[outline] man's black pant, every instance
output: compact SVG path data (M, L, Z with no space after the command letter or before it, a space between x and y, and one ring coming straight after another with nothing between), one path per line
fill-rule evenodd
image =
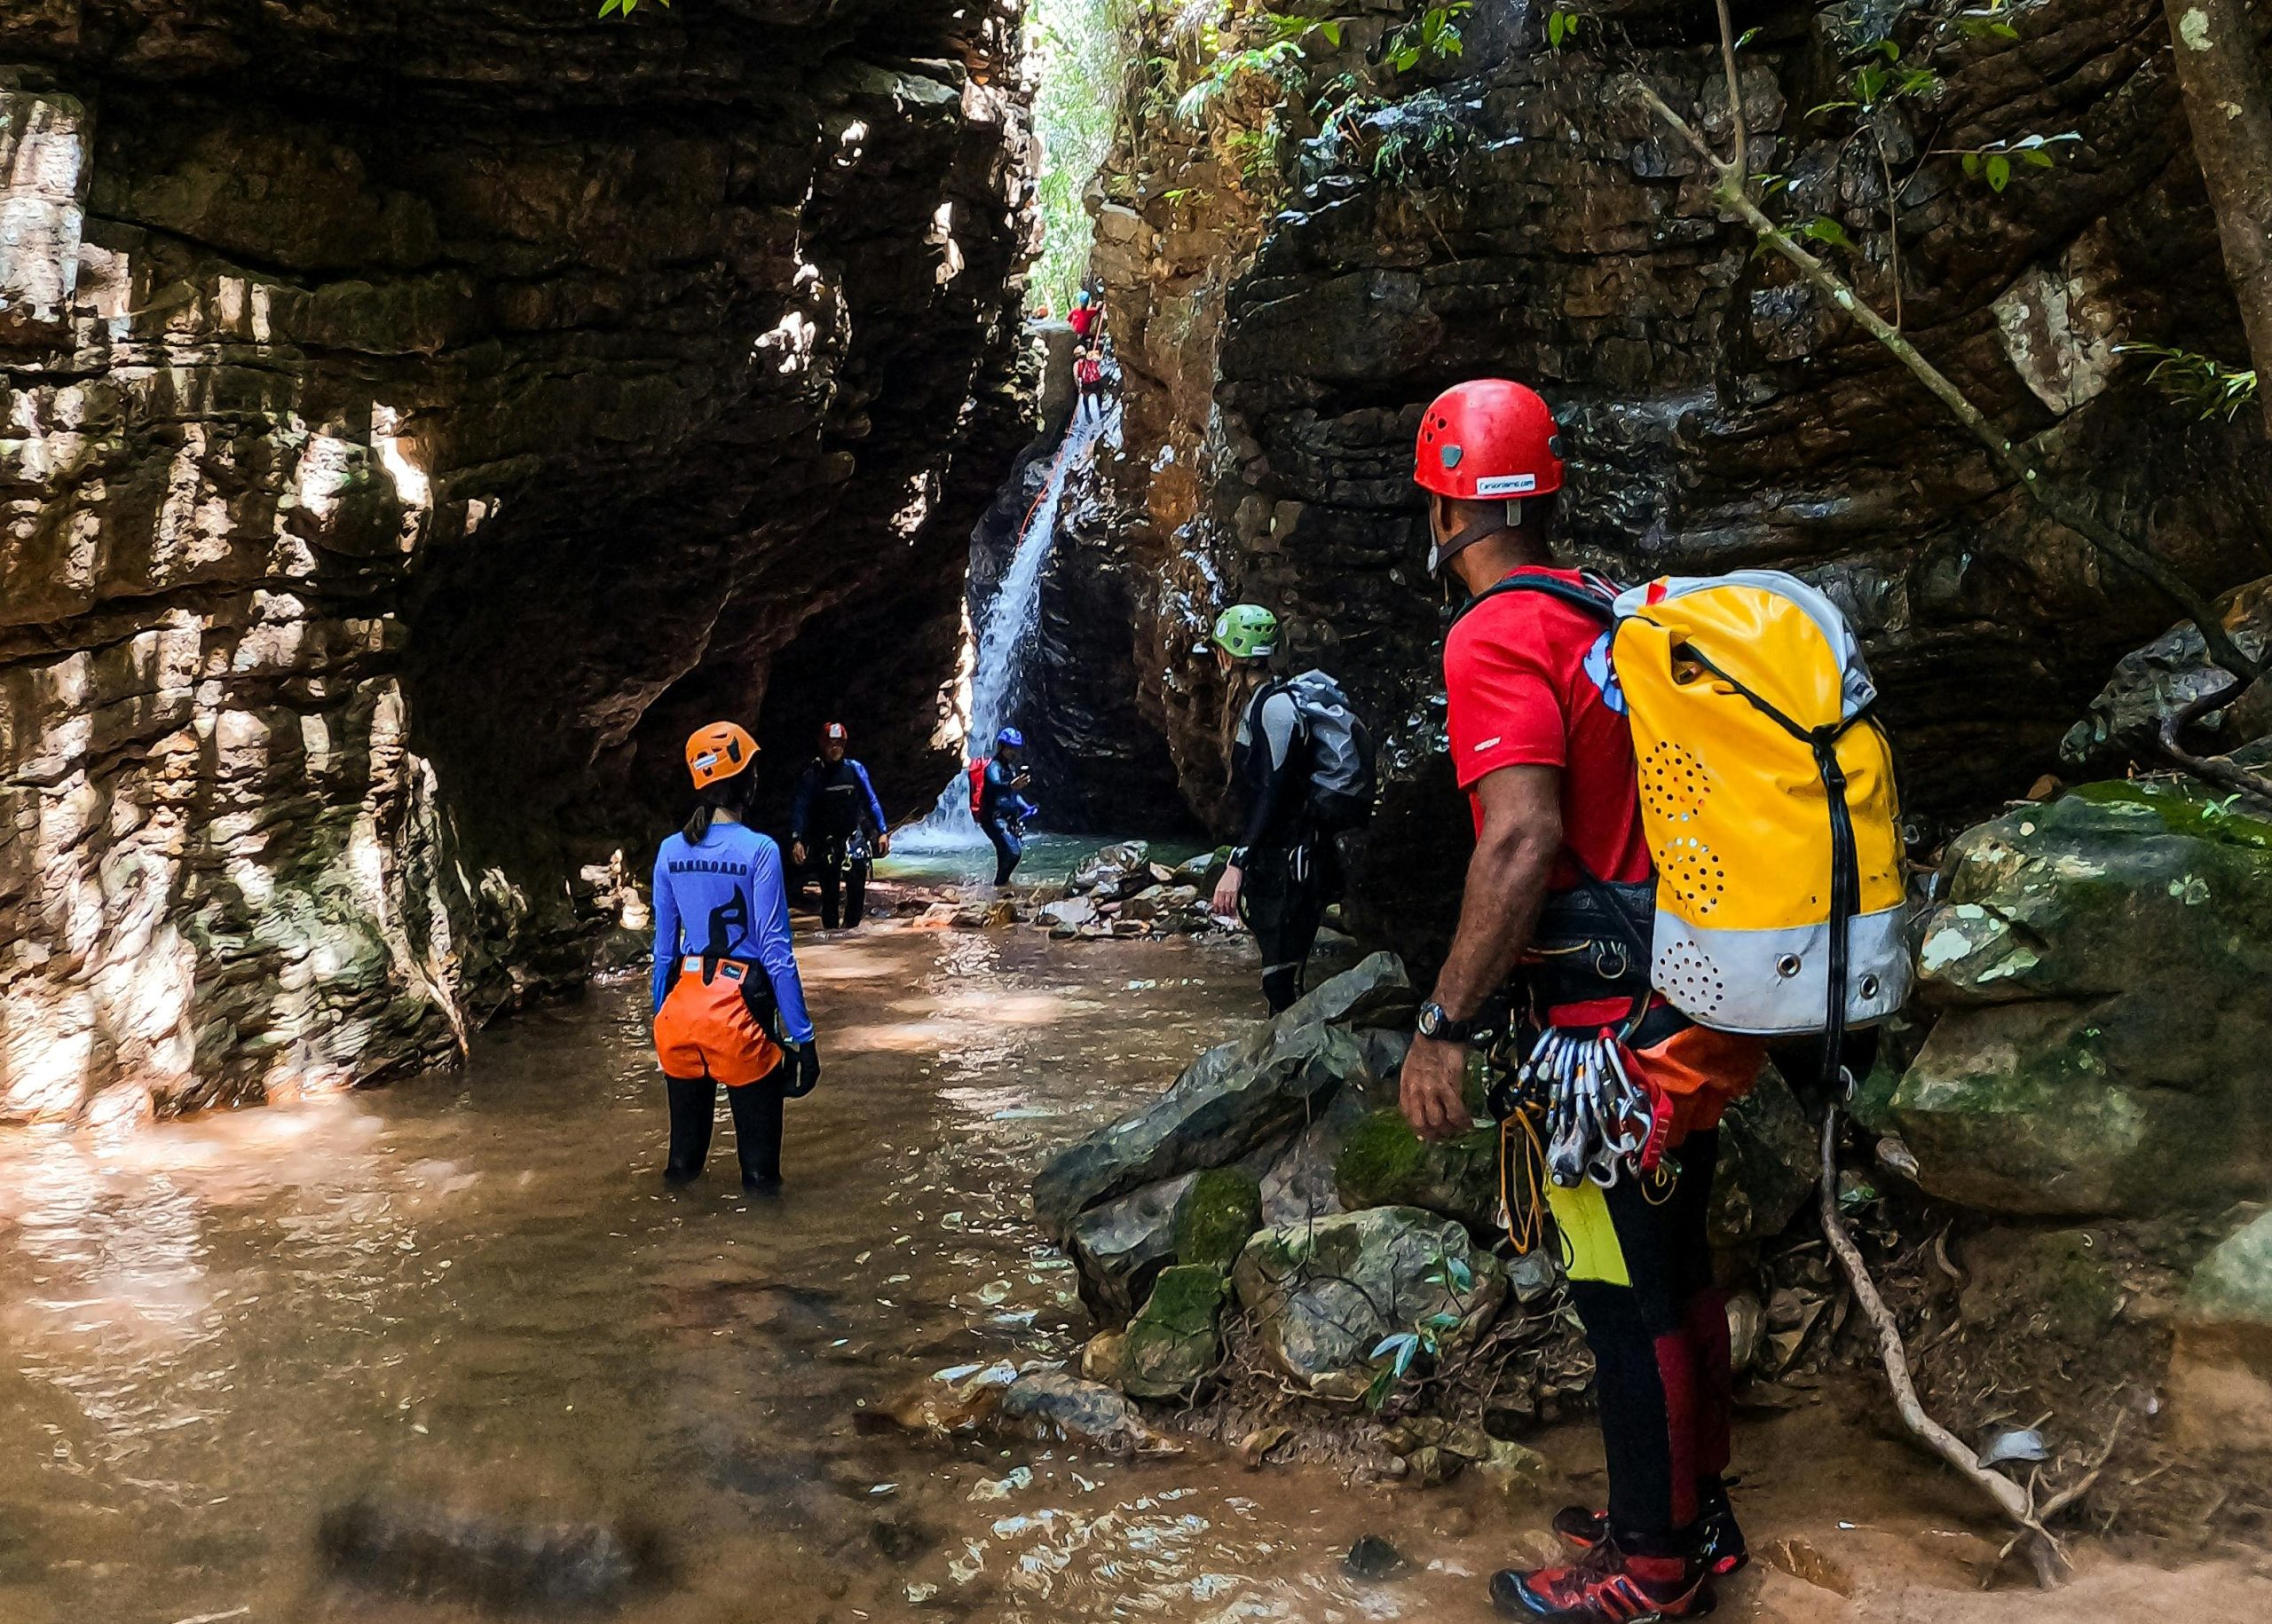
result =
M744 1182L778 1181L784 1121L784 1069L779 1068L755 1083L726 1088L735 1127L737 1149ZM706 1076L698 1079L667 1078L670 1118L670 1151L665 1177L676 1180L692 1179L700 1173L706 1160L714 1126L717 1083Z
M1269 1010L1276 1014L1301 997L1307 961L1329 906L1340 895L1338 855L1329 837L1318 836L1285 847L1258 847L1250 853L1241 891L1241 913L1255 936L1262 958L1262 988Z
M997 868L994 883L998 887L1007 885L1022 855L1022 838L1006 823L998 819L982 820L982 826L997 855Z
M1723 1476L1729 1463L1732 1374L1724 1297L1715 1289L1706 1227L1719 1135L1715 1130L1691 1133L1673 1153L1680 1171L1669 1185L1628 1174L1605 1192L1590 1185L1552 1194L1570 1292L1597 1363L1597 1395L1609 1479L1608 1509L1612 1533L1629 1555L1676 1556L1704 1509L1724 1493Z
M821 924L826 929L859 926L864 916L865 889L872 864L864 855L855 855L843 838L831 837L824 840L817 866Z

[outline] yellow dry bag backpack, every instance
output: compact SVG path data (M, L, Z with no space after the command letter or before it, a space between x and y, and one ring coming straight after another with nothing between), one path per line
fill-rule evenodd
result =
M1616 594L1603 582L1579 587L1552 578L1518 576L1491 590L1539 589L1612 621L1611 658L1632 728L1644 824L1657 872L1650 981L1668 1001L1701 1026L1776 1039L1821 1034L1833 1066L1843 1032L1895 1013L1905 999L1913 974L1903 925L1905 890L1892 760L1858 640L1834 603L1816 588L1784 572L1740 571L1716 577L1665 577Z

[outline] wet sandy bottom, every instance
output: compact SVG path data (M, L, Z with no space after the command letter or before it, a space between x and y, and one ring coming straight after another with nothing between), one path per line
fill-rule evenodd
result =
M1545 1510L1464 1482L1431 1492L1348 1484L1323 1468L1246 1469L1199 1445L1178 1459L1124 1463L1037 1446L930 1445L880 1423L877 1408L915 1379L974 1360L1071 1357L1085 1330L1068 1265L1030 1228L1024 1185L1046 1150L1119 1112L1255 1013L1250 957L1236 943L1049 943L1036 934L880 932L803 947L829 1066L820 1093L791 1108L785 1195L752 1204L732 1179L730 1129L722 1124L708 1179L683 1194L657 1185L666 1132L637 982L499 1028L461 1076L170 1125L120 1143L25 1135L0 1148L0 1620L448 1620L485 1616L468 1604L376 1594L330 1579L315 1557L324 1514L358 1501L409 1522L443 1510L524 1525L600 1523L651 1542L666 1565L611 1616L715 1624L959 1616L990 1620L1485 1619L1482 1576L1535 1544ZM1758 1570L1729 1587L1734 1615L1796 1620L2081 1620L2188 1612L2272 1618L2272 1583L2228 1565L2170 1574L2087 1557L2083 1581L2055 1597L1977 1590L1992 1531L1953 1486L1828 1401L1747 1423L1739 1447L1747 1527L1800 1573ZM1375 1585L1345 1576L1338 1557L1361 1533L1384 1533L1413 1560L1406 1576ZM1543 1440L1577 1500L1598 1494L1598 1455L1582 1428Z

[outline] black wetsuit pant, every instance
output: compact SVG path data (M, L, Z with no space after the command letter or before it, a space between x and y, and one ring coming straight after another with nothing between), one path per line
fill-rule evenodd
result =
M1714 1286L1707 1227L1718 1137L1715 1130L1691 1133L1673 1153L1680 1170L1668 1186L1628 1174L1605 1191L1586 1186L1556 1201L1574 1199L1607 1223L1563 1226L1562 1244L1572 1297L1597 1363L1597 1396L1608 1472L1610 1525L1622 1549L1644 1557L1684 1555L1701 1512L1724 1495L1732 1385L1725 1298Z
M864 893L872 866L865 855L854 855L848 850L848 841L843 837L824 837L818 856L816 874L822 928L858 927L864 914Z
M744 1182L777 1181L781 1175L781 1152L784 1122L784 1068L778 1068L757 1082L725 1089L735 1126L737 1150ZM718 1084L706 1076L698 1079L667 1078L670 1120L670 1148L666 1177L676 1181L698 1176L705 1165L713 1133Z
M1022 840L1021 835L1006 821L998 818L982 819L982 827L997 855L997 868L994 883L998 887L1007 886L1022 856Z
M1329 837L1316 836L1287 847L1256 847L1250 854L1241 892L1241 913L1257 940L1262 960L1262 989L1273 1014L1290 1007L1302 994L1307 962L1328 908L1340 895L1340 876L1337 849Z

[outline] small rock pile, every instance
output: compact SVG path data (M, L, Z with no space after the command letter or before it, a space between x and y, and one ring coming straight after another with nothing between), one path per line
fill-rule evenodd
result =
M1210 904L1213 887L1220 877L1227 855L1224 850L1199 855L1175 867L1150 861L1148 844L1140 841L1109 845L1079 864L1067 881L1062 897L1040 906L1036 917L1057 940L1201 934L1228 927L1212 916Z

